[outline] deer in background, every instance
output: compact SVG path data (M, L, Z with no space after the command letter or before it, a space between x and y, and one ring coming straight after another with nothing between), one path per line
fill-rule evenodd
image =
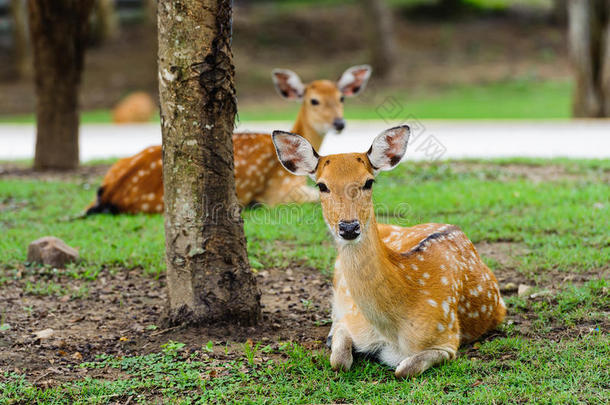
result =
M317 80L305 85L296 73L289 70L279 69L274 70L272 76L277 91L283 98L301 102L301 106L291 131L301 135L317 148L321 145L324 137L331 129L340 132L344 129L343 106L344 98L357 95L365 88L371 73L369 65L353 66L345 71L337 82L326 80ZM271 136L263 133L235 133L233 137L236 191L239 203L244 206L257 202L272 205L283 203L316 201L318 197L317 189L307 186L305 179L289 174L277 160ZM102 213L163 213L162 146L152 146L131 157L121 159L109 169L97 193L97 199L87 208L87 214Z
M506 311L496 279L490 269L484 264L472 243L460 229L453 225L430 223L407 228L376 223L372 200L372 189L377 172L393 169L405 155L410 128L403 126L384 131L373 142L368 152L332 155L320 157L310 143L301 136L279 131L272 134L279 159L286 169L297 175L308 175L317 182L324 218L336 243L338 252L333 280L332 326L329 336L331 351L330 362L333 369L350 369L353 359L353 351L374 355L382 362L394 368L397 377L415 376L438 363L454 358L459 345L476 339L502 322Z

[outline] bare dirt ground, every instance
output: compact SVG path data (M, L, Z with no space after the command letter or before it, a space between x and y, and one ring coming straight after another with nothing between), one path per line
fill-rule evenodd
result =
M280 343L288 341L296 342L311 350L323 350L330 325L331 281L316 269L294 266L290 268L273 268L257 273L257 282L262 292L263 320L257 327L241 327L237 325L191 328L179 327L164 329L160 324L166 300L165 281L164 276L156 280L143 276L141 268L103 270L96 280L87 283L88 293L82 296L73 296L85 282L61 274L34 268L21 267L15 277L0 287L0 294L3 298L5 322L11 325L11 329L0 333L0 369L27 375L28 379L42 386L53 386L60 382L84 377L115 378L116 370L104 369L83 369L75 367L83 361L93 361L97 355L104 354L119 356L144 354L159 351L161 345L171 339L185 344L189 352L200 350L209 340L214 343L215 350L212 356L219 361L243 357L242 343L247 342L261 342L277 349ZM37 295L26 292L26 282L43 279L64 286L68 293L59 297L55 295ZM569 328L555 324L544 337L558 340L588 333L591 325L580 324ZM514 323L523 336L536 338L529 325L537 318L536 314L525 311L518 314L508 314L506 322ZM502 269L495 272L502 286L508 282L519 283L532 283L515 271ZM503 252L507 245L483 244L478 247L483 254L502 260ZM34 333L49 328L54 330L52 337L41 339ZM500 331L493 331L484 338L491 339L505 334ZM558 285L565 281L558 274L551 284ZM470 355L472 347L468 346L461 355ZM514 295L517 291L509 291L502 295ZM610 326L608 322L603 327L606 331ZM543 300L548 298L541 296L535 300Z
M369 87L402 88L420 94L429 94L450 85L485 83L517 78L533 80L570 77L566 51L565 27L551 25L541 19L518 18L508 15L434 21L396 13L396 36L399 47L396 76L382 83L374 75ZM298 72L306 81L318 78L335 79L347 66L364 63L368 60L365 30L353 28L365 26L365 16L358 6L337 6L291 12L272 7L237 7L235 12L234 47L238 96L241 105L264 101L282 103L273 90L270 78L271 69L277 67L289 68ZM81 105L84 110L110 108L129 92L142 90L157 96L156 33L149 25L123 25L120 38L90 47L87 52L81 90ZM0 115L28 113L34 110L33 82L29 80L16 80L12 71L11 49L1 49L0 57Z

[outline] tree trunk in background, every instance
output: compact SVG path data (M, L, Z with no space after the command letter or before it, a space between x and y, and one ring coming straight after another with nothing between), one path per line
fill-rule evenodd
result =
M567 6L568 0L553 0L553 6L551 12L551 21L557 24L562 24L566 23L567 19Z
M365 17L368 27L368 38L371 61L376 77L386 78L391 76L395 66L397 49L394 36L392 12L384 0L362 0L365 12Z
M13 20L13 38L14 48L15 70L20 78L30 78L32 74L32 62L29 41L26 0L11 0L11 12Z
M443 8L446 15L450 15L455 13L461 10L464 5L462 0L439 0L439 5Z
M161 0L158 7L159 81L163 151L166 251L169 298L169 323L209 324L223 320L246 325L256 324L260 317L260 295L255 278L249 266L242 220L235 192L232 136L236 111L233 58L231 48L232 11L231 0L186 0L180 3L169 0Z
M157 24L157 0L143 0L143 11L145 19L150 25L152 25L156 26Z
M119 22L114 0L96 0L95 13L96 18L95 21L95 38L103 41L117 38L119 34Z
M33 51L36 94L37 137L34 164L36 170L56 169L65 170L77 168L79 159L78 136L78 91L84 59L85 45L87 38L88 17L93 5L93 0L29 0L29 20Z
M609 22L610 10L610 2L606 0L570 0L568 4L569 36L569 44L571 60L575 74L576 84L573 96L573 116L578 117L610 117L610 26Z

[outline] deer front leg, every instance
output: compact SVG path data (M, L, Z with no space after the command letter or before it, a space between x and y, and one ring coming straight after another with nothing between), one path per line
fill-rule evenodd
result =
M352 348L353 344L352 338L347 330L344 326L340 325L334 332L332 336L331 351L330 362L332 369L336 371L342 369L346 371L350 369L353 362Z
M401 361L397 367L395 373L396 377L401 378L416 376L422 373L434 365L441 363L450 359L449 353L443 350L433 349L425 350L412 356L406 358Z

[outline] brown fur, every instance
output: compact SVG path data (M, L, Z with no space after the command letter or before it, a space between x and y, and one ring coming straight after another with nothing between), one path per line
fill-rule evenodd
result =
M134 92L129 95L118 103L113 110L112 114L114 123L147 122L151 120L157 109L157 107L151 96L147 93L143 92Z
M407 228L376 223L371 191L362 189L363 184L375 174L365 154L341 154L319 158L315 178L326 185L330 192L320 194L324 217L336 239L339 221L359 220L362 230L361 239L353 243L338 240L338 255L335 267L332 340L332 349L339 354L330 356L333 368L349 369L351 358L345 354L348 347L364 352L377 352L385 363L396 367L396 375L400 377L419 374L431 366L454 357L460 344L476 339L502 322L506 311L494 275L481 259L469 239L456 226L441 224L422 224Z
M233 136L235 169L236 191L239 203L245 205L256 202L272 205L291 202L308 202L317 200L317 190L307 186L305 179L293 175L285 170L278 161L270 135L258 133L237 133ZM110 168L102 182L101 193L97 200L89 206L90 210L96 207L110 205L119 213L163 213L163 188L161 158L161 146L152 146L131 157L122 159ZM306 86L302 104L292 130L306 138L318 149L321 144L325 133L330 130L334 119L343 117L342 93L334 82L326 80L317 80ZM315 98L321 103L315 106L311 104L311 98ZM153 162L158 163L152 167Z

